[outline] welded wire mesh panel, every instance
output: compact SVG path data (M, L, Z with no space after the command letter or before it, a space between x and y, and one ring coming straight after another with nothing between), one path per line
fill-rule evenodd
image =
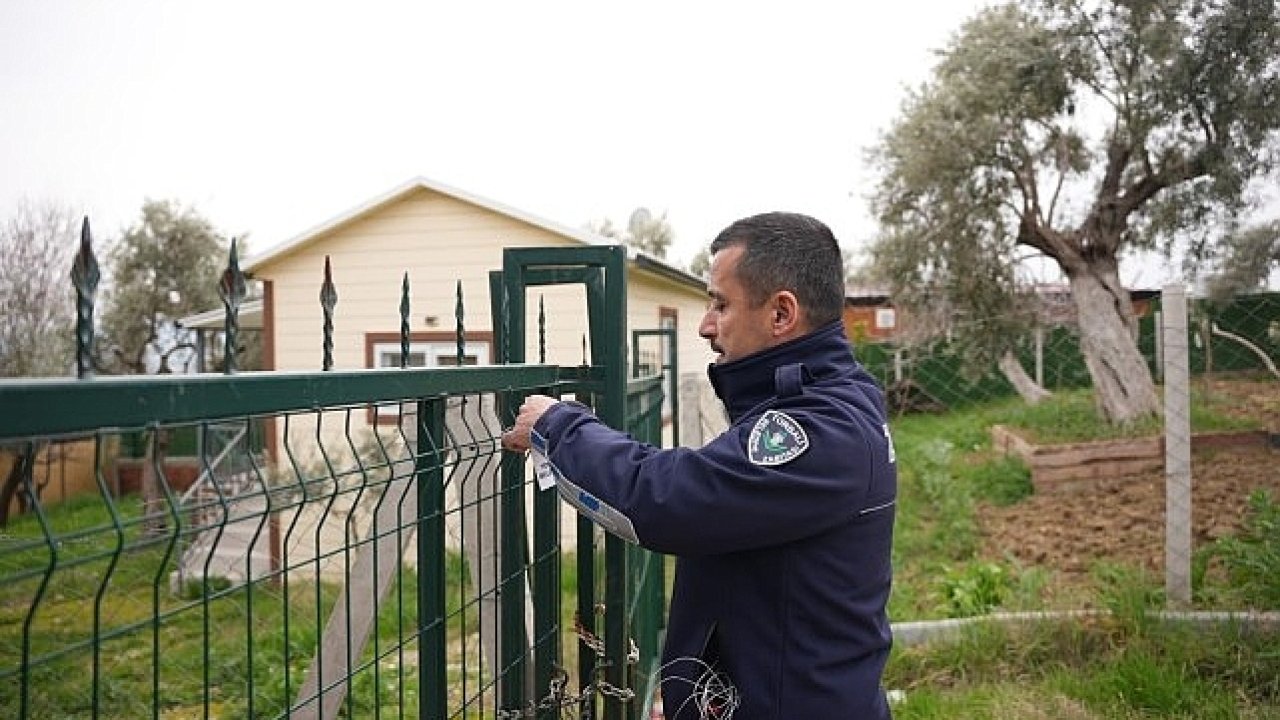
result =
M491 393L399 403L337 407L220 422L163 426L58 439L61 452L87 454L92 488L54 498L48 477L31 471L20 495L23 507L0 535L0 716L24 718L249 717L498 717L503 706L526 707L547 694L530 686L526 697L502 699L498 679L506 670L504 650L528 661L534 652L526 622L523 641L501 625L500 598L513 583L529 583L527 554L503 563L500 427L497 398ZM40 467L54 443L33 437L8 454L10 461ZM168 452L183 435L194 435L194 456ZM532 491L522 486L504 496L522 506ZM561 644L557 637L543 636L537 642ZM558 564L558 551L540 560Z
M401 284L399 351L387 339L374 369L334 370L336 289L328 257L320 289L322 372L234 373L238 311L246 290L234 247L219 289L226 308L226 375L94 378L92 317L97 273L86 226L77 268L77 381L0 382L0 572L0 718L271 718L392 717L446 718L594 717L601 697L606 717L635 716L633 631L657 632L656 626L630 623L635 606L626 555L611 538L601 558L594 529L563 515L555 492L535 491L525 456L501 452L499 435L530 391L601 399L602 419L623 425L625 280L622 248L521 249L490 280L497 359L514 363L485 366L465 335L461 283L456 291L456 352L430 369L414 369L408 273ZM591 351L597 363L575 369L521 364L520 348L536 345L545 363L545 319L539 311L539 338L524 340L524 287L575 283L587 287ZM641 432L660 435L662 393L649 390L632 418ZM640 599L649 618L664 600L660 593ZM563 324L578 338L581 322Z

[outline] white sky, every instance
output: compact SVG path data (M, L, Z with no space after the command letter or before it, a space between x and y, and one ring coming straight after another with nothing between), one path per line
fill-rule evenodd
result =
M847 249L858 250L875 231L865 203L874 175L862 155L897 114L906 88L926 80L936 50L986 0L898 0L882 2L460 2L341 2L118 0L5 0L0 3L0 217L22 199L63 202L89 215L99 237L114 236L135 219L145 198L174 199L192 205L228 235L248 235L251 253L260 252L420 175L576 228L607 216L621 225L637 205L667 215L677 235L670 259L685 261L734 218L779 208L809 213L827 222ZM1149 286L1159 279L1144 271L1136 279Z

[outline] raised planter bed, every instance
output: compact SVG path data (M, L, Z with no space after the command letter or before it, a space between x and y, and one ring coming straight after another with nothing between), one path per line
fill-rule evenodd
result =
M1162 470L1164 466L1164 438L1160 436L1129 439L1048 445L1035 445L1012 429L1002 425L994 425L991 429L994 447L1002 453L1016 455L1024 460L1031 470L1031 479L1036 492L1051 492L1075 489L1094 481ZM1268 445L1270 438L1267 430L1196 433L1192 438L1192 450Z

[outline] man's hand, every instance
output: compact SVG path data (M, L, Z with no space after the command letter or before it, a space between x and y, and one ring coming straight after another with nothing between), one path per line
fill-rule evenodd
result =
M520 452L528 451L530 447L530 434L533 427L547 409L561 401L551 397L542 395L530 395L525 400L520 409L514 425L502 434L502 445L504 449Z

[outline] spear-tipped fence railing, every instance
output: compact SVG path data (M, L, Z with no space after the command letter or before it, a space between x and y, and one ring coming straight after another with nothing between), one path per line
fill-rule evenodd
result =
M526 393L570 395L593 406L606 422L659 444L663 394L674 390L674 365L668 378L627 378L622 319L626 317L623 254L616 248L508 249L502 270L490 275L497 365L465 367L463 285L456 286L456 368L409 368L409 274L401 286L399 368L346 370L334 367L336 286L328 257L320 293L321 371L237 372L234 361L239 307L247 292L234 247L219 287L226 309L224 374L93 378L93 310L98 273L87 221L72 277L77 293L77 378L0 381L0 444L22 448L52 441L83 444L92 450L95 491L61 503L44 502L29 471L23 481L27 511L0 530L0 718L519 718L638 718L646 714L664 603L661 560L578 521L575 548L561 544L559 498L531 486L524 457L500 450L499 434ZM545 364L546 309L538 312L539 363L525 364L525 296L532 286L578 283L586 290L591 365L560 367ZM123 442L179 431L201 436L197 493L177 468L153 453L154 498L120 491L113 462ZM208 438L225 427L238 441L217 443Z

